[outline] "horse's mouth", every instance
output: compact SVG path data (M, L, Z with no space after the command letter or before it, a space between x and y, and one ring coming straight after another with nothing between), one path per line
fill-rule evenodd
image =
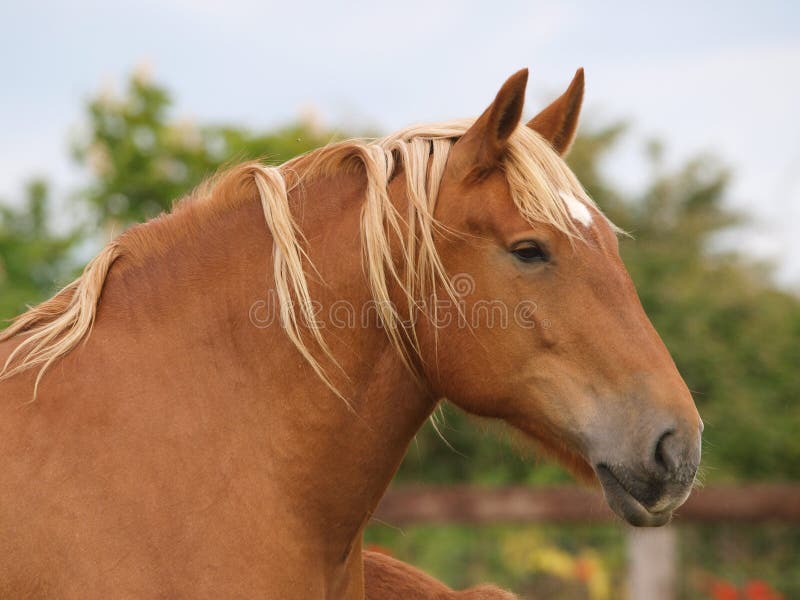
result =
M625 487L610 468L604 464L599 464L594 468L600 482L608 505L617 515L633 526L642 527L654 527L661 526L669 522L672 516L672 509L654 512L648 509Z

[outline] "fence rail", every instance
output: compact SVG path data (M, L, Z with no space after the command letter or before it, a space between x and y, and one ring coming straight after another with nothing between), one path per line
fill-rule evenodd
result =
M420 523L565 522L594 522L610 520L616 518L605 503L599 490L572 486L542 488L538 487L514 486L496 488L460 486L408 486L392 488L385 496L374 515L379 519L397 524ZM695 490L685 504L676 513L674 523L727 521L748 522L800 522L800 484L750 484L733 486L714 486Z

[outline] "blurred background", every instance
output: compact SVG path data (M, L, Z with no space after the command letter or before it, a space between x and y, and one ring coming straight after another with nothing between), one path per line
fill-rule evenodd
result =
M382 134L412 123L476 115L484 109L506 77L523 66L531 67L527 117L563 91L578 66L586 67L587 91L580 135L568 160L594 200L633 238L622 240L622 252L647 310L693 392L705 424L703 480L708 489L729 489L720 502L746 501L752 488L773 494L771 507L799 497L786 495L800 475L800 3L671 2L649 7L646 3L407 1L403 3L258 2L254 0L141 0L135 3L74 0L68 2L4 3L0 42L0 316L8 319L67 283L102 245L130 224L161 213L221 165L257 156L277 163L341 137ZM633 598L638 541L622 523L593 514L592 519L532 520L376 520L367 533L368 544L415 564L456 587L492 580L533 598ZM697 517L670 524L671 540L647 560L669 563L672 597L730 599L800 598L800 522L755 508L742 518ZM569 476L493 424L475 421L446 405L439 426L446 443L427 425L418 435L393 485L467 485L480 491L515 485L535 491L573 485Z

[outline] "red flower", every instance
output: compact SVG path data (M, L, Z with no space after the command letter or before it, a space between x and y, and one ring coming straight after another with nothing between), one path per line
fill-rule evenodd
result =
M711 583L710 588L710 593L713 599L714 600L740 600L739 590L733 585L725 581L719 580Z
M766 582L762 580L749 580L744 588L744 595L747 600L783 600L783 596L773 588Z

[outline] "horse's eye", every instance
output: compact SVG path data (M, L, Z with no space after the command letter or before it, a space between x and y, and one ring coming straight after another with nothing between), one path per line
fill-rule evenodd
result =
M529 241L524 241L516 245L511 251L518 260L528 263L537 262L544 262L548 260L548 255L544 250L537 242Z

